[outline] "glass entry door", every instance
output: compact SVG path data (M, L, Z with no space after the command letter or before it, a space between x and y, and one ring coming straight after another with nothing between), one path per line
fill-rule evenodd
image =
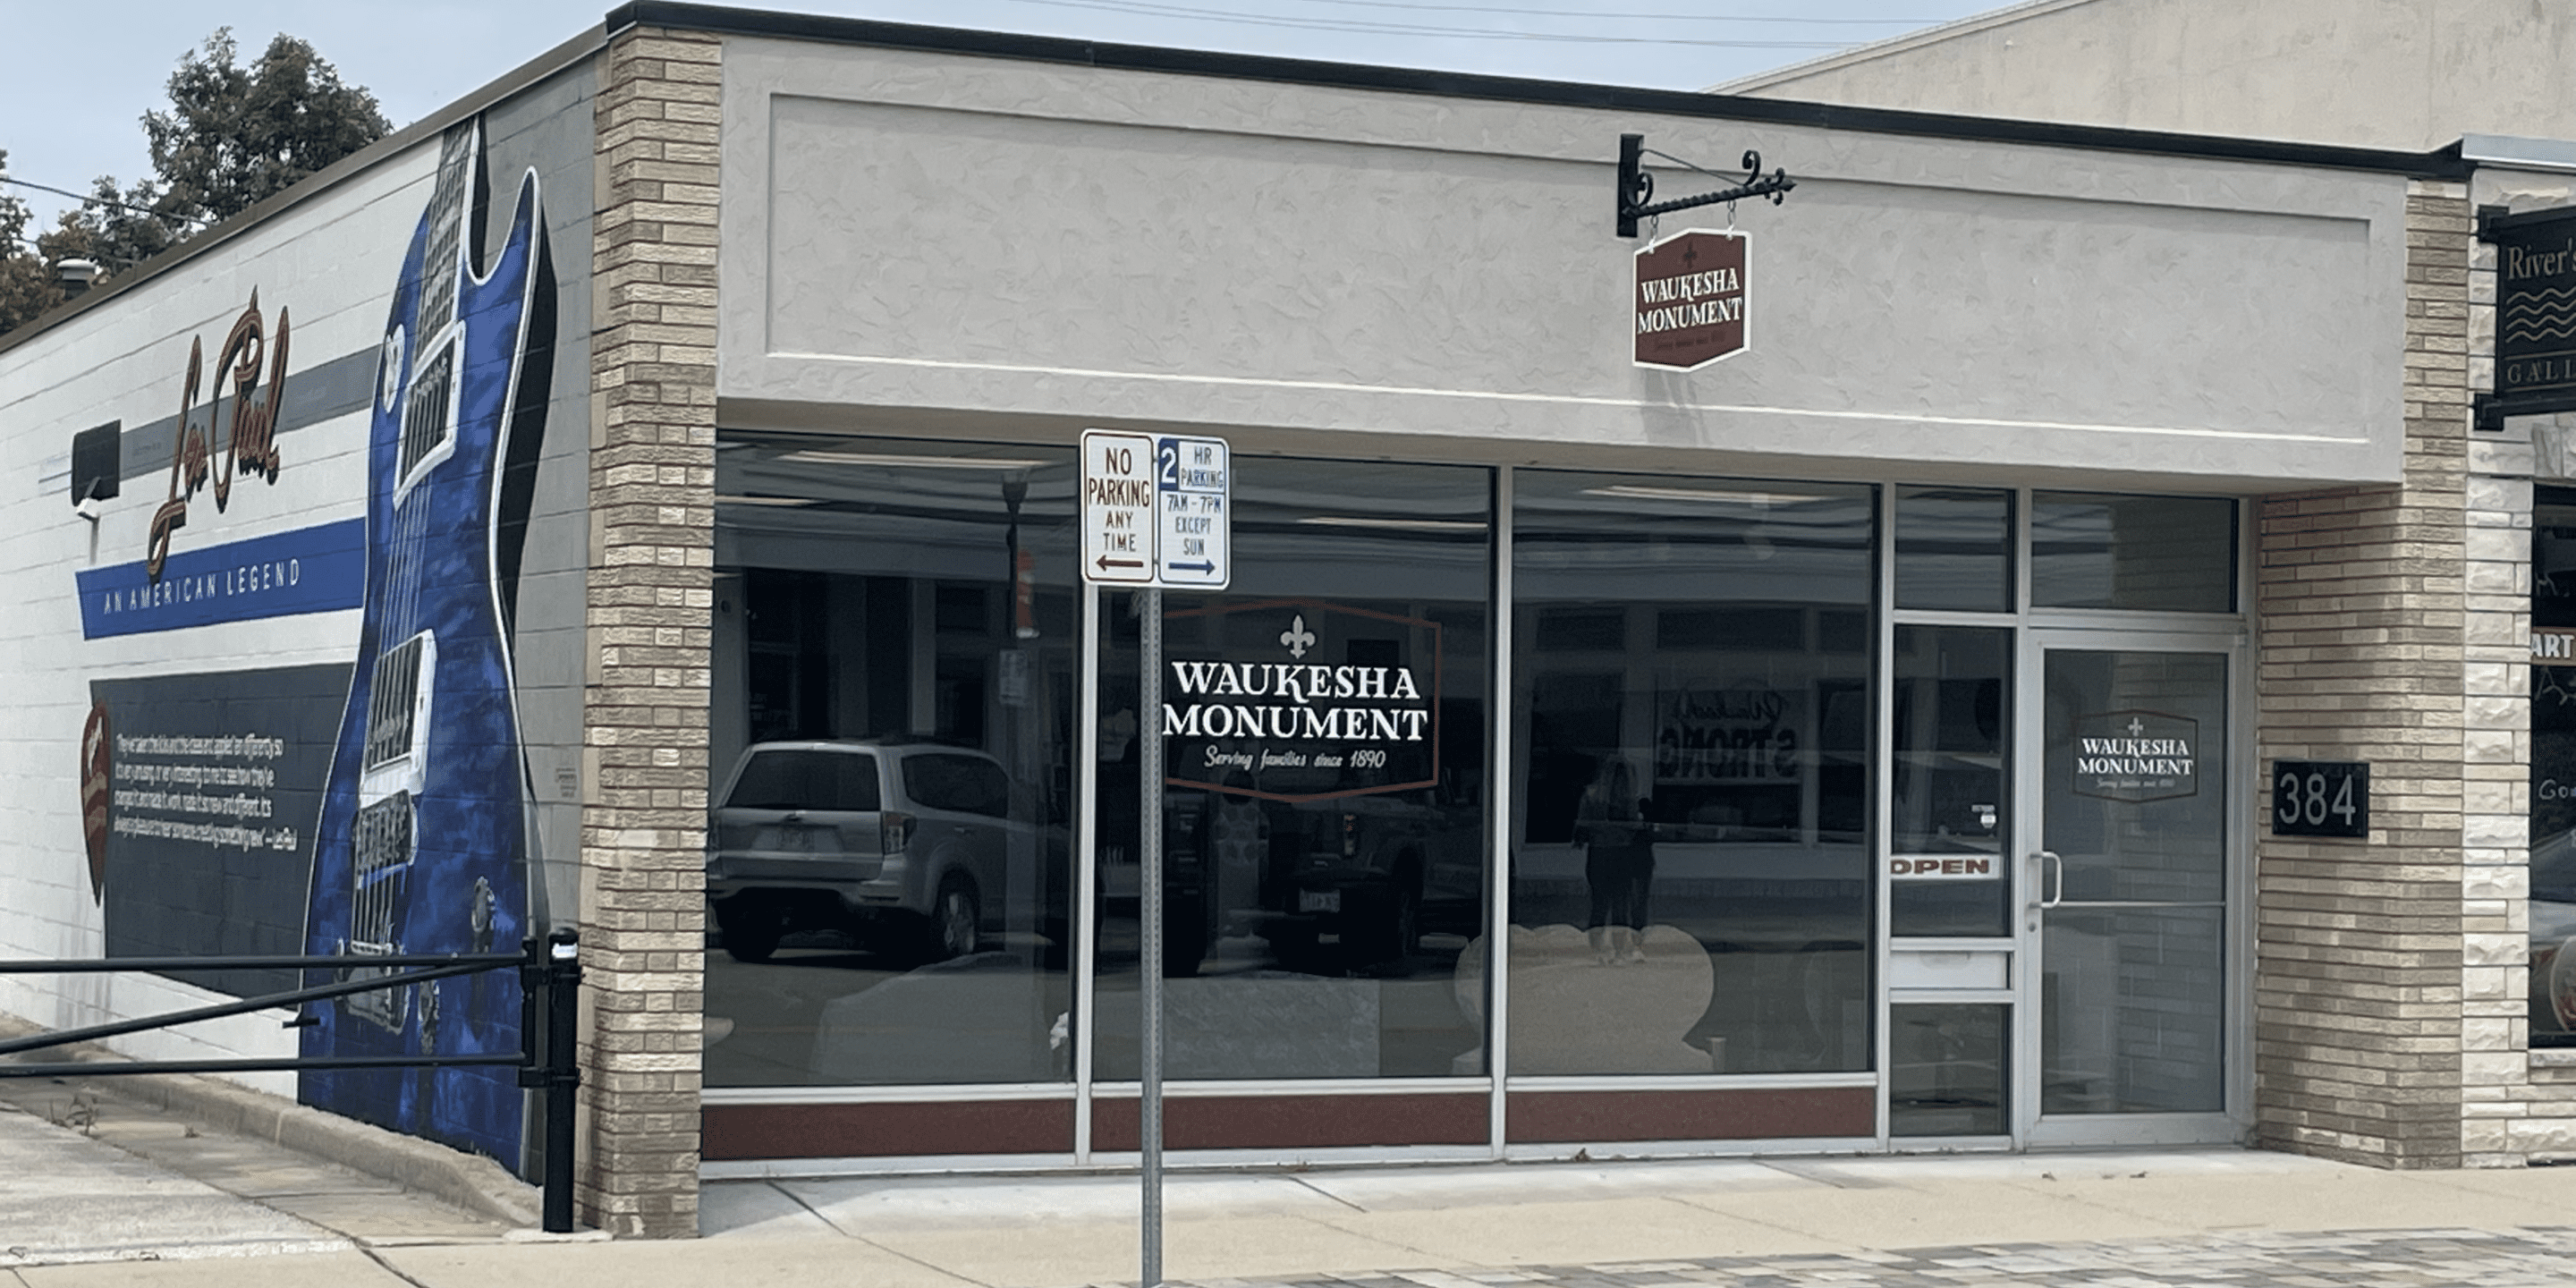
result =
M2032 821L2022 880L2019 1085L2023 1135L2031 1144L2223 1143L2238 1134L2229 1115L2235 1017L2230 927L2238 828L2231 774L2235 755L2230 698L2237 656L2232 639L2033 630L2024 655L2024 744L2038 753L2021 774L2022 817Z

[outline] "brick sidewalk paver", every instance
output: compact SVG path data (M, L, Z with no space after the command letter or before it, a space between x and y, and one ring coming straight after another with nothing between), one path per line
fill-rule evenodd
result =
M2576 1283L2576 1227L2506 1231L2431 1230L2306 1234L2254 1234L2146 1241L1985 1245L1874 1253L1718 1258L1562 1267L1445 1271L1276 1279L1200 1280L1171 1288L1698 1288L2038 1288L2202 1288L2565 1288Z

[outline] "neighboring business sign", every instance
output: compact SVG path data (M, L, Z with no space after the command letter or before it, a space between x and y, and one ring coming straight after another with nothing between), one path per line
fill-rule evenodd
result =
M2078 795L2106 800L2144 802L2197 795L2197 720L2146 711L2125 710L2078 716L2072 745L2071 790Z
M1635 253L1634 324L1634 363L1645 367L1691 370L1739 353L1749 347L1748 239L1741 233L1691 229L1655 243Z
M1215 591L1230 585L1230 450L1224 439L1088 430L1081 437L1081 575L1086 582Z
M2479 399L2478 428L2499 429L2503 416L2553 413L2576 409L2576 206L2513 214L2492 207L2480 210L2478 238L2495 246L2496 324L2493 396Z
M2271 834L2281 836L2343 837L2366 838L2369 832L2369 765L2358 762L2281 761L2275 761Z
M2576 631L2562 628L2533 628L2530 633L2530 660L2533 664L2555 666L2576 666Z
M1776 689L1748 682L1738 686L1672 689L1658 693L1654 783L1659 787L1702 785L1794 784L1800 781L1802 764L1798 733L1804 716L1804 690Z
M1282 801L1315 801L1432 787L1439 778L1440 625L1435 622L1310 600L1275 600L1169 613L1169 623L1202 622L1206 650L1174 647L1163 682L1162 728L1168 741L1166 784Z

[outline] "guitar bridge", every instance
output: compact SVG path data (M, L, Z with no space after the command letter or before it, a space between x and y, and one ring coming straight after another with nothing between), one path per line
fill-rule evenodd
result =
M418 851L416 795L424 781L427 735L437 656L436 635L423 630L380 653L372 677L362 751L358 807L352 820L350 920L345 952L354 957L391 955L404 951L408 905L408 883ZM395 1033L403 1028L409 1009L409 990L388 989L342 998L345 1012ZM354 980L384 976L385 968L347 967L343 978Z
M353 956L382 956L400 952L400 921L407 902L408 880L416 853L414 798L406 790L360 807L354 822L351 932L346 951ZM407 990L387 989L348 996L343 1001L348 1012L392 1031L400 1031L405 1021ZM345 970L345 979L381 978L391 972L384 968L354 967Z

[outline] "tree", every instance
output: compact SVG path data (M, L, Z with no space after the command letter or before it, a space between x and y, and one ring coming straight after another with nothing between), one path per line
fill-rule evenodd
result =
M168 82L171 110L148 112L142 119L161 190L142 184L123 201L212 223L224 220L392 132L374 97L363 88L344 84L335 69L304 41L279 33L256 62L244 68L236 63L237 47L228 28L220 28L182 61Z
M170 109L147 112L142 119L155 176L124 187L112 176L99 176L79 210L64 213L57 227L27 241L25 204L0 191L0 335L66 298L48 265L63 258L92 258L112 277L257 203L392 132L374 97L362 87L347 85L308 42L279 33L256 61L242 66L230 28L220 28L182 58L167 83Z
M4 187L0 186L0 335L8 332L61 301L62 295L46 263L25 237L31 214L25 203ZM5 149L0 151L0 176L7 173Z
M91 195L77 211L65 212L56 230L38 238L52 258L76 257L94 260L110 273L135 266L184 240L191 222L177 213L162 191L146 180L121 189L112 176L100 176L93 184Z

